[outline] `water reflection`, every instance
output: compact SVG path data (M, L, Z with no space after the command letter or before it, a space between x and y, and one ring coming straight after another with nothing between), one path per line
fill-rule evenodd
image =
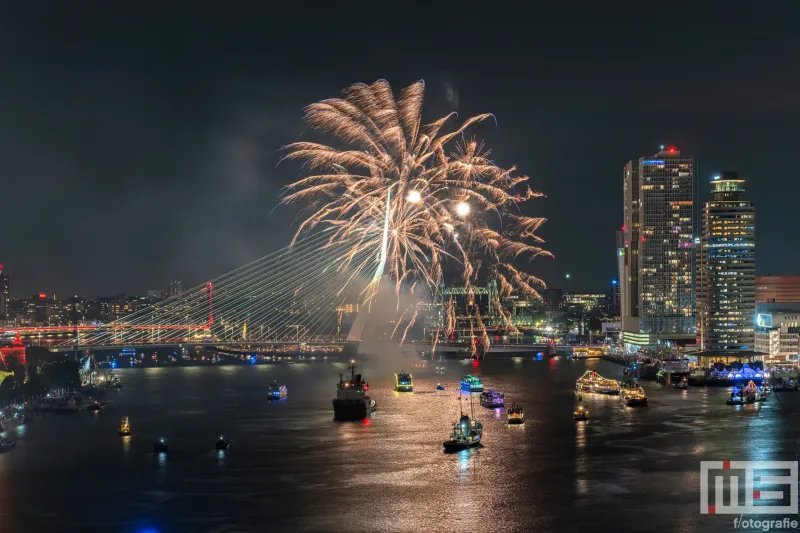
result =
M131 447L131 438L133 438L130 435L121 437L123 453L126 455L130 455Z

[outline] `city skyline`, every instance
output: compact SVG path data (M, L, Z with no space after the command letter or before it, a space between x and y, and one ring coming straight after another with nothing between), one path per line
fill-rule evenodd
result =
M531 270L551 286L577 291L600 290L614 277L614 231L620 228L618 171L631 154L654 153L660 144L673 145L698 157L696 175L701 181L732 167L749 177L749 195L757 204L774 206L759 219L759 273L794 273L800 263L800 252L782 246L783 217L800 187L791 177L792 124L800 109L794 94L798 73L792 51L798 46L788 26L792 5L751 13L743 2L732 2L722 10L708 4L693 6L691 18L677 10L652 13L597 6L577 15L569 9L549 6L535 19L514 15L426 9L429 20L448 20L446 26L419 25L419 38L401 38L407 22L400 15L380 26L381 42L404 42L403 47L370 50L333 41L328 16L318 12L302 20L308 30L300 40L290 22L300 15L287 6L283 17L270 12L269 25L165 9L163 26L143 18L125 19L133 31L113 31L123 19L95 19L91 12L75 18L54 5L54 20L71 20L69 28L55 28L22 9L3 20L16 53L2 58L6 71L17 74L0 91L10 110L5 126L14 133L4 147L1 169L5 187L17 200L4 206L7 220L26 221L8 236L1 254L15 294L46 292L81 294L141 293L177 272L192 286L286 245L296 212L276 205L282 187L299 176L295 165L278 165L280 147L306 136L297 111L355 81L389 80L395 88L425 78L432 117L456 110L461 117L491 111L497 119L476 133L496 148L491 156L531 176L532 186L546 194L531 214L548 217L541 234L557 259L537 262ZM465 57L459 33L463 27L482 27L479 47ZM647 76L630 77L630 65L641 65L664 83L652 83ZM707 36L723 17L728 29L715 40ZM426 54L428 37L445 46L436 55ZM196 47L214 49L213 60L200 62ZM310 51L328 42L325 58ZM200 41L188 28L206 28ZM572 273L571 288L562 283L565 271ZM36 204L37 216L29 216L29 204ZM365 39L377 28L366 24ZM680 20L680 39L673 29Z

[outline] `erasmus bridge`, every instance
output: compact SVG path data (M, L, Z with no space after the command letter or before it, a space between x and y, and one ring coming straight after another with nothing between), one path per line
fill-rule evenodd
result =
M253 347L297 345L324 346L343 346L348 342L359 341L366 319L364 307L359 308L370 280L357 265L374 265L369 256L375 252L365 251L352 255L349 243L330 243L324 232L314 235L162 301L105 324L73 327L74 338L53 346L54 351L120 347L144 347L172 345L247 346Z

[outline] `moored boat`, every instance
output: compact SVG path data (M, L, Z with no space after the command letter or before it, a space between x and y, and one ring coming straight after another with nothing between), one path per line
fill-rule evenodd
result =
M399 392L413 392L413 379L411 374L402 371L398 374L395 374L395 381L396 383L395 390Z
M341 421L348 420L361 420L367 417L376 410L376 402L366 394L369 389L369 384L363 379L362 375L356 373L356 366L353 362L349 367L350 373L349 379L345 380L342 374L340 374L340 380L337 386L337 395L333 402L334 414L334 418Z
M474 392L483 392L484 388L483 384L480 379L475 376L469 374L461 379L460 385L462 391L471 393Z
M512 404L511 408L507 410L507 420L508 424L523 424L525 420L524 417L524 408L516 404Z
M494 390L495 389L490 389L490 390L482 392L480 396L480 405L489 408L493 408L504 407L504 395L501 393Z

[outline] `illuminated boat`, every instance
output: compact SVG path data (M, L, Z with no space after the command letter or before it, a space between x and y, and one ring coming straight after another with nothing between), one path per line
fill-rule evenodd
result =
M270 384L268 392L268 398L278 400L282 399L286 397L288 393L288 389L284 386L286 385L278 384L276 380L273 384Z
M474 420L471 420L469 416L462 414L458 423L454 423L452 433L447 441L443 442L444 452L454 452L478 446L481 442L482 432L482 424Z
M743 388L733 387L731 394L726 403L729 405L738 405L751 404L765 401L768 397L762 393L752 380Z
M102 409L104 405L103 402L101 402L97 400L96 400L87 406L87 410L94 411L98 411Z
M460 385L462 391L467 392L483 392L484 388L483 384L480 379L475 376L469 374L461 379Z
M337 386L337 397L333 400L334 416L335 420L361 420L367 417L376 410L376 402L367 395L369 388L369 384L363 379L362 375L356 373L356 365L354 363L349 366L350 376L346 381L340 373L340 380Z
M595 372L593 371L587 371L583 376L576 381L576 390L585 392L601 394L616 395L620 394L620 387L617 381L604 378Z
M121 436L131 436L132 432L128 417L122 418L118 433Z
M524 419L524 408L513 403L511 408L507 410L507 418L508 424L523 424L525 420Z
M672 383L670 386L673 388L680 390L687 390L691 388L691 385L689 385L688 378L687 376L684 376L680 381L676 383Z
M495 408L504 407L504 394L497 392L493 389L488 390L480 394L480 405L484 407L491 408Z
M396 383L395 390L399 392L413 392L413 380L412 375L401 371L401 373L395 375L395 379Z
M642 407L648 405L648 401L645 393L642 387L638 386L633 388L625 389L621 392L621 399L625 402L628 407Z
M15 447L15 442L4 438L0 436L0 453L3 453L9 451Z
M169 450L165 439L162 437L153 443L153 449L154 453L167 453Z
M574 411L573 415L575 421L584 421L588 420L589 416L589 412L583 405L579 405Z
M226 440L222 434L218 439L215 444L216 450L226 450L230 447L230 442L227 438Z

